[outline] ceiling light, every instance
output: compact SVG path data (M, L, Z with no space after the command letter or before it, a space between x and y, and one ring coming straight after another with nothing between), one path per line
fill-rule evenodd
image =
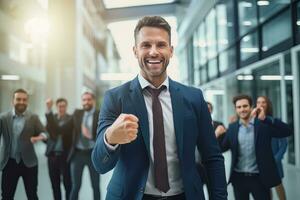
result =
M258 2L257 0L257 5L260 6L267 6L271 3L267 0L259 0Z
M0 80L20 80L20 77L17 75L1 75L0 78Z
M237 80L253 80L253 75L238 75L237 78Z

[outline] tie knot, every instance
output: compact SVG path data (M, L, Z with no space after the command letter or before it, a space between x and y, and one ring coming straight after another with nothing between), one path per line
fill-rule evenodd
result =
M167 86L163 85L159 88L157 90L156 88L152 88L148 86L146 89L151 93L152 97L158 97L161 92L162 91L167 88L165 87Z

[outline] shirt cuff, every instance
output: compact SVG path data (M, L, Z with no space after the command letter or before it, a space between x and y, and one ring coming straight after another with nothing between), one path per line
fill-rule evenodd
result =
M111 145L107 142L106 137L106 133L105 133L103 138L104 140L104 142L107 148L111 151L115 151L119 146L119 144L113 145Z
M46 133L43 132L39 134L44 137L46 139L48 139L48 135Z

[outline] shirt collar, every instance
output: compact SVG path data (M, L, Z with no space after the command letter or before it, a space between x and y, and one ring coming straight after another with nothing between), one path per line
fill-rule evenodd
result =
M249 122L249 125L254 125L254 118L252 117ZM242 121L241 120L240 118L239 120L239 125L243 125Z
M84 111L85 116L86 115L90 115L94 114L95 110L95 107L94 107L89 111Z
M13 118L21 116L22 117L24 117L26 113L26 110L22 113L18 115L15 110L15 108L13 108L12 113Z
M143 91L146 87L150 86L148 87L156 88L148 81L140 74L138 76L138 80L141 86L141 87ZM157 89L163 86L163 85L166 86L167 90L169 89L169 78L167 75L167 77L164 81Z

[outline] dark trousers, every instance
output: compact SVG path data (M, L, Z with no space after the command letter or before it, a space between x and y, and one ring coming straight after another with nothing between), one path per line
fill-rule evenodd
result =
M32 200L38 200L37 194L38 172L38 168L37 166L31 167L26 167L22 160L18 165L14 159L9 159L8 162L4 168L2 174L1 188L2 190L2 200L13 200L19 178L22 177L23 179L24 184L27 197L27 199Z
M249 200L249 195L252 194L253 198L256 200L270 200L270 189L263 185L261 181L260 180L258 175L252 175L248 174L248 175L242 173L234 172L233 171L232 183L234 191L235 200Z
M68 200L71 190L71 183L70 168L67 162L67 156L64 154L58 155L60 154L55 154L54 152L49 155L48 160L49 175L50 177L53 193L54 199L57 200L61 200L62 198L60 185L62 181L65 189L66 200Z
M88 167L90 175L91 183L92 184L94 200L100 200L100 176L96 171L93 166L91 159L91 154L92 150L75 150L75 151L70 163L71 175L72 187L70 196L70 200L77 200L78 198L79 191L81 186L82 178L82 173L85 165Z

